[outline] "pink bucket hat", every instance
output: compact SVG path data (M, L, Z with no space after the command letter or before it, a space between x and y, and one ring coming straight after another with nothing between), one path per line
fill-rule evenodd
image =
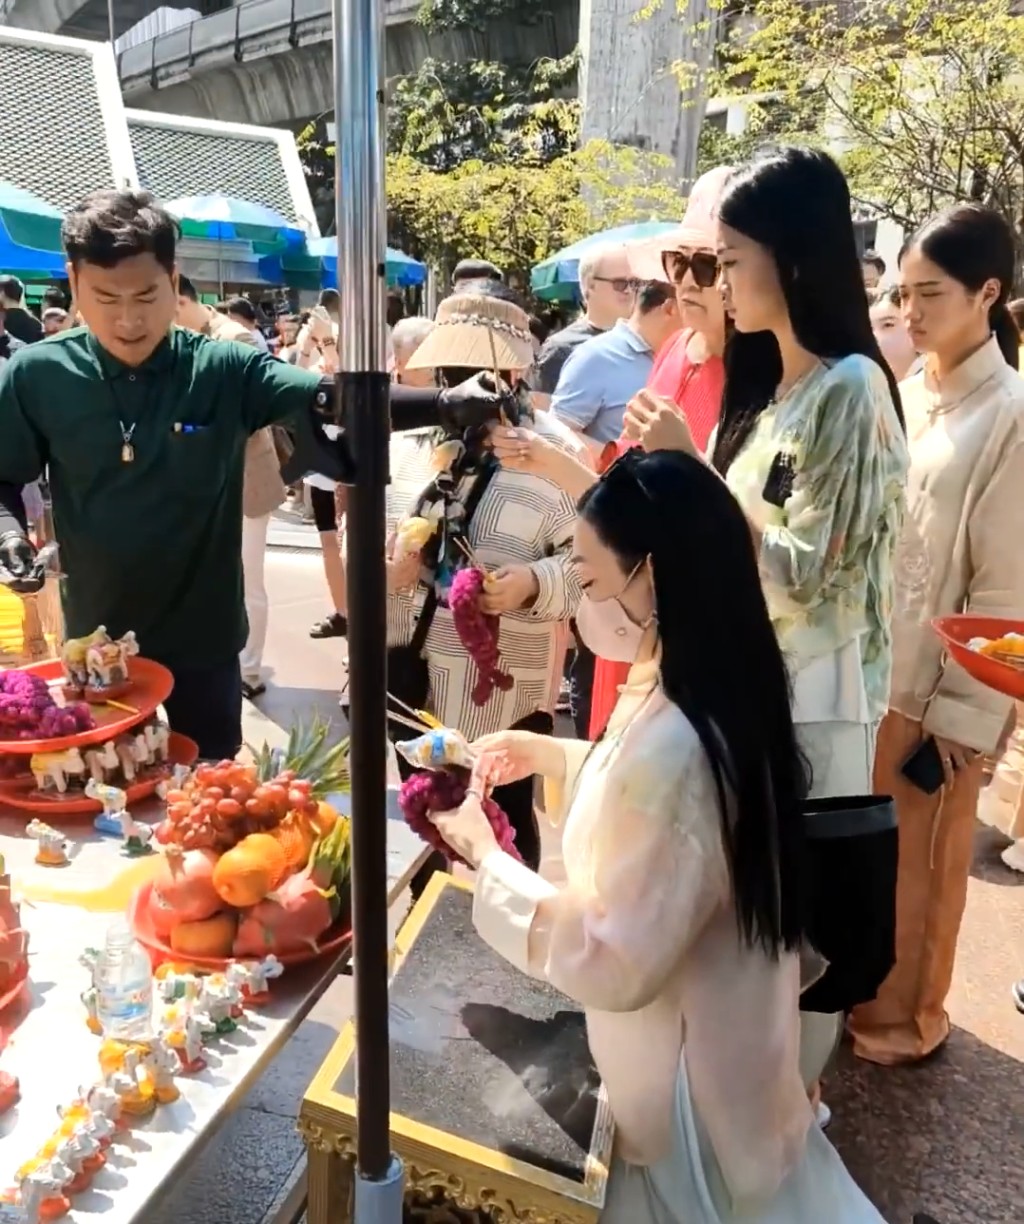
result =
M663 264L663 252L686 247L706 248L714 245L714 217L726 183L734 168L730 166L719 166L707 172L696 181L689 196L686 211L678 229L655 238L629 244L629 259L632 277L642 281L666 281Z

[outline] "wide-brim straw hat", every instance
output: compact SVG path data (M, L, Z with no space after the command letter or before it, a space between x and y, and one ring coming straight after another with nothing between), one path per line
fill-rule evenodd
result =
M452 367L506 371L528 369L536 358L527 314L514 304L500 299L465 293L457 293L443 300L437 310L434 329L423 341L406 364L409 369Z
M730 166L719 166L707 172L698 179L692 188L685 213L678 229L659 236L630 244L629 259L632 277L642 281L667 281L663 260L664 253L682 248L699 249L715 248L715 215L727 181L734 168Z

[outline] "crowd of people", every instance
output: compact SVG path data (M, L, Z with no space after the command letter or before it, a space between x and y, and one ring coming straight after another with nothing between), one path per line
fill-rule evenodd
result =
M908 236L891 276L878 255L858 253L846 179L827 154L786 147L702 177L677 231L648 243L604 246L580 263L581 316L547 336L496 267L474 260L460 265L434 319L392 318L387 640L390 694L472 740L477 767L463 806L434 818L443 840L476 870L474 921L482 938L524 972L544 977L586 1008L589 1042L618 1126L604 1219L610 1224L858 1224L881 1220L828 1143L821 1085L845 1030L858 1057L889 1067L926 1059L950 1037L945 1004L966 897L976 813L1009 833L1008 866L1024 868L1024 719L944 656L930 620L959 611L1024 617L1024 390L1014 312L1015 238L1000 215L973 203L946 209ZM22 493L45 476L64 568L68 631L136 630L142 650L175 671L170 721L215 758L239 751L241 696L259 697L267 611L262 569L271 512L306 485L332 607L314 637L346 634L344 431L320 414L338 369L339 301L329 291L305 317L283 317L272 353L247 298L209 308L175 266L174 222L142 193L98 193L67 216L65 235L74 305L83 326L10 352L0 376L0 578L25 592L39 583ZM824 959L817 934L830 920L859 931L856 913L831 914L809 874L807 813L824 811L854 846L891 795L898 824L898 877L854 853L864 932ZM448 597L467 564L485 570L478 610L497 619L500 675L486 684L458 632ZM564 883L542 877L536 781L547 817L560 829ZM514 827L516 856L501 850L481 803L491 793ZM576 739L554 737L554 718L567 667ZM0 281L9 335L26 328L10 281ZM401 529L413 517L431 528L412 546Z

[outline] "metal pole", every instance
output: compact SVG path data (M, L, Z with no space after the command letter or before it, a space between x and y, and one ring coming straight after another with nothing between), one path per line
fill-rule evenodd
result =
M108 26L109 40L112 46L115 41L115 25L114 0L107 0Z
M356 472L347 505L347 574L352 803L353 910L357 1109L357 1174L354 1211L357 1224L401 1224L403 1169L391 1152L389 1126L390 1100L388 1001L386 658L385 512L390 428L385 328L385 241L383 45L384 41L383 0L333 0L336 148L337 265L340 296L340 364L338 412Z

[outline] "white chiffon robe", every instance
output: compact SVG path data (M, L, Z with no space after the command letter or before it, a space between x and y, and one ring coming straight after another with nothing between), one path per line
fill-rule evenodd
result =
M565 812L563 843L566 885L559 890L501 851L488 855L477 877L474 905L476 930L496 951L525 972L546 980L585 1007L589 1042L616 1120L616 1151L603 1224L823 1224L884 1224L815 1125L798 1066L799 963L795 953L774 960L739 940L712 776L697 735L679 709L657 687L655 665L635 668L600 745L563 740L567 773L561 795L549 794L548 811L556 820Z

